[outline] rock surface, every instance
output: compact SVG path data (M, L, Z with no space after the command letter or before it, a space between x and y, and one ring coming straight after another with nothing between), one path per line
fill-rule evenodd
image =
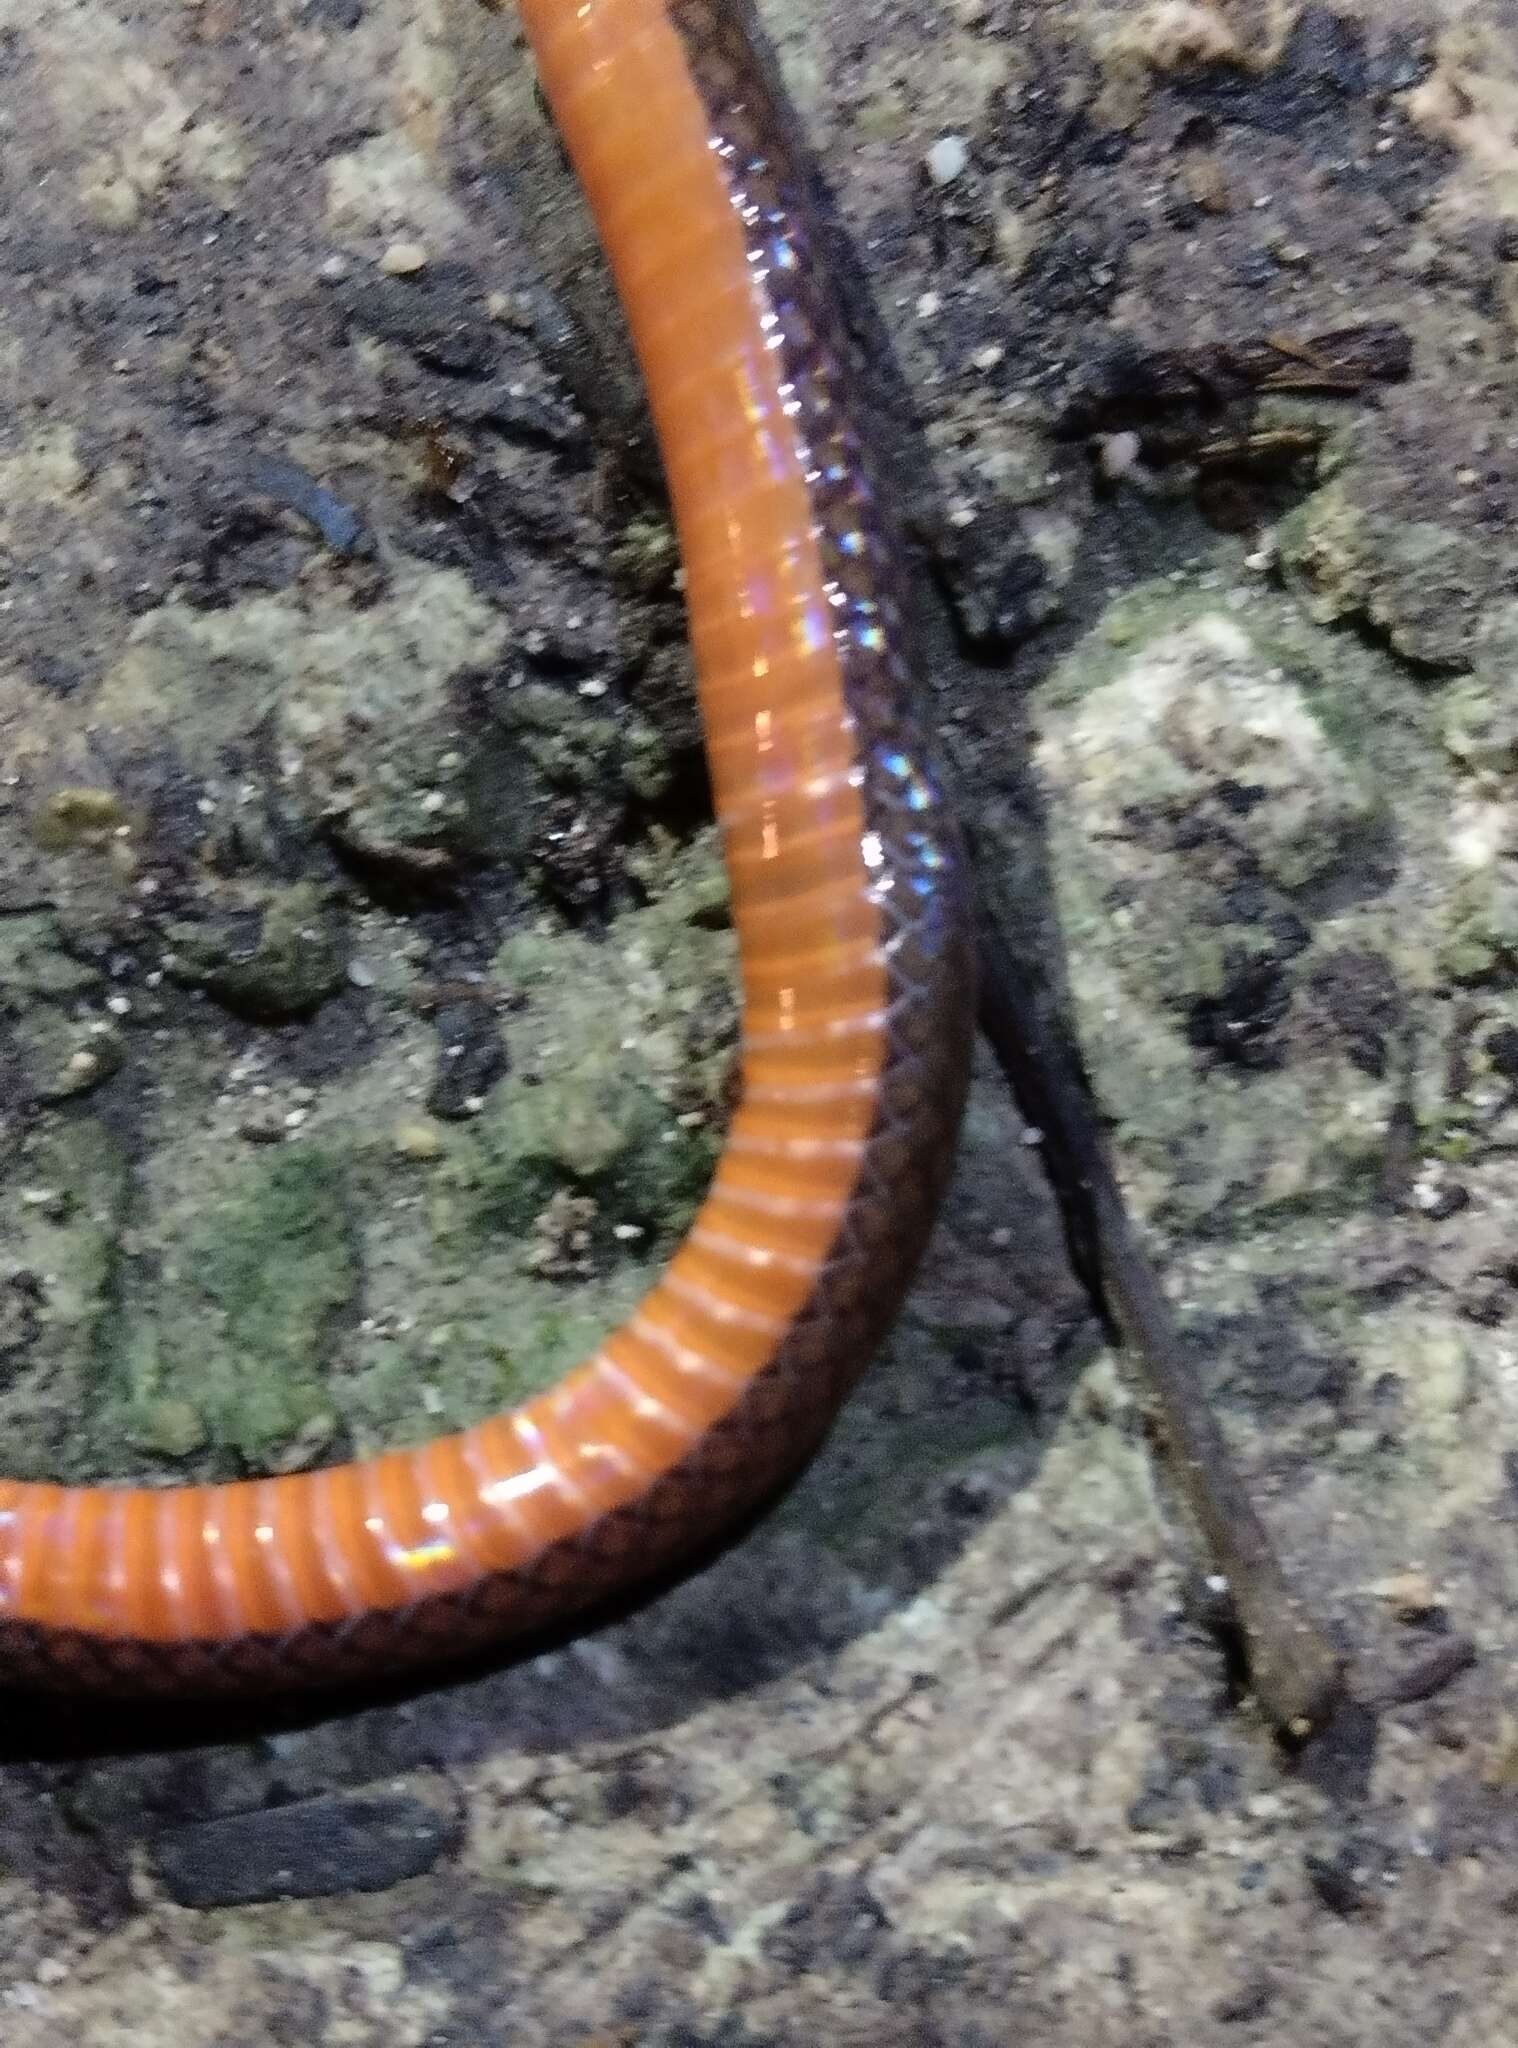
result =
M1275 1754L1196 1623L1188 1545L1157 1498L1139 1403L1096 1339L1029 1134L989 1070L977 1078L960 1171L919 1288L823 1456L781 1507L709 1568L631 1615L507 1670L266 1728L107 1726L5 1704L0 1734L0 2034L10 2048L344 2043L344 2048L938 2048L1490 2044L1518 2037L1510 1942L1518 1829L1518 1180L1518 382L1518 68L1503 0L1362 0L1357 8L987 0L889 10L777 0L764 10L919 404L949 513L941 560L973 662L945 654L938 704L976 814L1014 818L1052 877L1068 985L1126 1184L1289 1565L1376 1690L1402 1698L1295 1768ZM611 463L611 391L561 383L535 271L570 196L532 137L531 89L509 24L462 0L311 0L280 7L0 3L0 277L0 1423L13 1473L164 1482L302 1465L469 1420L558 1372L637 1296L699 1196L726 1108L735 1026L720 872L707 834L669 532ZM1314 337L1374 319L1406 330L1411 371L1366 393L1301 388ZM1267 337L1285 381L1251 403L1212 372L1176 396L1166 353Z

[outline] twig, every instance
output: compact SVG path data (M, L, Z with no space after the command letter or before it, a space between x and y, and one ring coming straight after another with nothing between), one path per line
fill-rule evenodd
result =
M1349 1700L1343 1661L1287 1579L1268 1533L1252 1504L1153 1271L1138 1241L1099 1134L1090 1095L1074 1045L1007 941L981 859L981 1025L1024 1111L1044 1134L1044 1156L1065 1213L1073 1257L1094 1298L1126 1343L1155 1408L1172 1476L1227 1587L1255 1698L1279 1734L1298 1744L1325 1727Z

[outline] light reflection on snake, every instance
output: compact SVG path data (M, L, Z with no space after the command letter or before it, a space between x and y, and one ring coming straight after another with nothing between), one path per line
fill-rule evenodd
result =
M548 101L599 224L649 390L680 537L710 772L731 883L743 988L742 1095L712 1187L681 1249L633 1315L577 1370L523 1407L427 1445L325 1470L217 1486L80 1488L0 1481L0 1682L120 1695L271 1691L362 1679L457 1656L555 1623L711 1542L806 1460L896 1312L933 1218L957 1133L974 1011L967 895L958 845L912 709L893 522L872 485L868 423L857 415L843 332L818 249L805 167L737 11L718 0L520 0Z

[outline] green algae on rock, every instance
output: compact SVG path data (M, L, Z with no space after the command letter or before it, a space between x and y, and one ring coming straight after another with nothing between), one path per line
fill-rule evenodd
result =
M523 933L508 940L495 960L496 977L526 1000L516 1036L532 1049L495 1092L431 1187L434 1227L446 1238L525 1232L555 1193L587 1195L595 1204L598 1236L623 1230L663 1246L687 1223L714 1164L713 1108L720 1098L733 1043L732 938L722 922L726 888L710 842L683 857L659 860L656 900L615 920L603 940L576 933Z
M1412 520L1378 508L1353 494L1359 473L1355 469L1326 483L1283 521L1278 534L1280 559L1290 582L1302 591L1313 617L1324 623L1363 618L1408 663L1433 672L1455 672L1468 666L1475 632L1492 587L1489 558L1469 535L1437 522Z
M171 732L174 750L193 772L214 783L224 775L229 749L245 748L267 726L278 765L278 798L312 835L324 834L376 861L455 851L476 844L480 821L472 820L468 754L453 693L457 678L490 667L507 638L506 624L459 572L401 560L392 565L384 589L360 602L342 582L290 596L259 595L209 612L172 601L138 620L125 651L101 683L99 718L133 745L154 733Z
M130 829L133 822L132 813L113 790L81 786L70 786L55 790L35 815L32 830L38 846L47 851L58 852L80 847L98 847L117 833Z
M55 1104L89 1092L121 1070L126 1056L126 1043L120 1031L101 1019L71 1019L52 1009L38 1008L16 1026L15 1037L21 1068L34 1099L42 1104Z
M1400 1085L1395 1054L1404 990L1430 981L1453 865L1437 837L1451 798L1437 765L1412 767L1430 734L1422 691L1378 656L1342 645L1263 590L1247 602L1156 586L1129 597L1058 668L1045 686L1038 763L1050 791L1053 865L1083 1037L1101 1049L1093 1078L1119 1129L1119 1152L1141 1205L1217 1230L1246 1215L1356 1204L1382 1168L1385 1129ZM1400 776L1423 798L1428 859L1408 865L1387 835L1385 789Z
M1141 656L1128 661L1116 680L1094 688L1045 754L1046 767L1077 772L1095 830L1112 833L1145 817L1186 821L1233 848L1239 862L1285 889L1297 889L1342 862L1348 844L1363 832L1374 806L1357 765L1329 741L1300 688L1276 672L1238 618L1217 609L1147 639Z
M301 883L269 892L264 901L237 911L214 911L199 921L179 920L168 926L165 965L178 981L204 990L230 1010L257 1021L277 1021L308 1016L345 986L348 952L334 908L314 885Z
M202 1439L247 1470L273 1469L321 1449L337 1428L323 1369L336 1322L351 1307L361 1281L361 1262L347 1174L340 1158L309 1142L245 1164L197 1223L188 1241L163 1262L153 1313L130 1318L121 1340L121 1396L132 1436L146 1447L195 1448ZM201 1430L178 1421L169 1433L163 1420L175 1402L191 1405Z
M98 990L105 979L97 967L70 954L58 915L50 909L32 909L0 914L0 1009L17 1014L36 1002L67 1002Z
M1485 614L1473 640L1469 675L1457 679L1443 692L1443 742L1451 754L1470 772L1487 780L1505 799L1512 794L1503 780L1518 769L1518 603L1511 601L1494 606Z
M101 1121L86 1117L58 1120L26 1141L11 1160L0 1192L5 1218L5 1264L0 1279L13 1311L10 1339L0 1353L0 1426L5 1434L7 1471L19 1477L73 1478L87 1469L91 1448L89 1439L110 1374L114 1315L129 1184L128 1162L121 1143Z
M1442 971L1458 984L1472 986L1488 982L1518 969L1518 878L1509 865L1485 862L1461 876L1450 898L1448 921L1440 943L1439 960Z

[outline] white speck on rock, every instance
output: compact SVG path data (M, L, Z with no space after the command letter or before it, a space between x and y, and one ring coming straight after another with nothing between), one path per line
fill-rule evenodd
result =
M925 161L927 169L935 184L942 186L949 184L963 174L970 162L968 140L964 135L950 134L941 138L926 152Z

